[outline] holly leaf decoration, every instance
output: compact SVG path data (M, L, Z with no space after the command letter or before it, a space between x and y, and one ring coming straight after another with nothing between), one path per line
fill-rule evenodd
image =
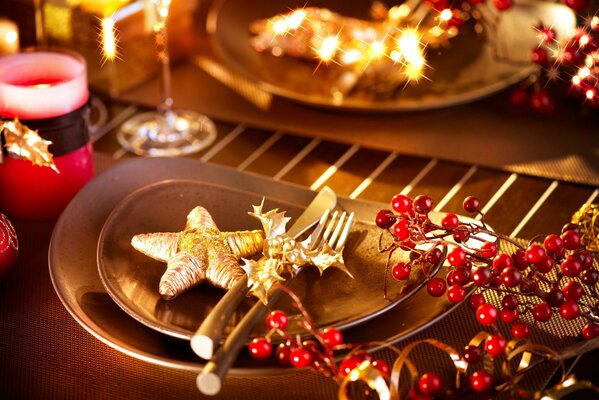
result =
M248 277L248 285L250 293L254 295L265 304L267 304L269 292L274 285L285 280L284 278L279 275L280 262L276 259L270 258L264 258L257 262L253 260L243 259L244 263L240 266L246 273Z
M16 118L11 121L5 121L0 124L0 132L4 132L5 146L8 154L15 158L28 160L34 165L49 167L57 173L60 173L54 162L52 153L48 151L48 146L53 142L42 139L36 130L30 129Z

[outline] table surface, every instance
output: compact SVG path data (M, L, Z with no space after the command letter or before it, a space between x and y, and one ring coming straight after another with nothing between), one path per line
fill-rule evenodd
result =
M583 203L597 201L599 193L599 170L595 116L580 117L568 106L549 119L510 110L505 92L467 105L434 111L381 115L348 115L309 108L274 97L268 110L260 109L198 67L198 59L193 59L175 68L175 99L178 105L207 113L216 123L219 132L215 144L190 158L314 189L328 184L341 196L387 203L394 193L427 194L434 198L437 211L462 213L461 202L466 195L475 194L485 207L486 221L498 231L514 237L529 239L538 233L558 232ZM90 335L70 317L53 291L47 269L47 253L54 222L33 222L13 220L19 237L21 254L13 271L0 281L0 392L12 398L199 398L193 373L152 365L117 352ZM285 377L229 377L220 398L281 398L275 387L286 385L284 398L334 398L335 386L309 371ZM151 82L107 103L110 120L96 135L95 156L97 174L132 156L119 148L114 132L124 120L158 101L155 82ZM599 355L594 351L572 366L581 375L599 383L598 370L588 367ZM411 341L439 332L451 325L443 325L424 332ZM552 377L548 370L541 387ZM565 342L575 342L575 337L568 337ZM458 340L446 332L449 340ZM390 361L391 354L382 354Z

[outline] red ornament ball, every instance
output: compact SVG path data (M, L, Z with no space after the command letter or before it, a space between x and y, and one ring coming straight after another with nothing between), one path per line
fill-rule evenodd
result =
M393 277L397 280L407 280L411 272L411 268L410 264L407 264L403 262L399 262L393 266L392 269L392 273Z
M16 232L12 224L4 214L0 213L0 277L6 274L13 266L18 256L18 242Z
M574 10L574 11L579 12L583 11L588 5L589 4L589 0L563 0L563 3Z
M540 114L552 114L555 110L556 107L555 102L549 93L545 90L539 90L530 95L529 104L532 110Z
M351 371L359 366L363 361L371 359L371 357L368 353L364 352L357 352L344 359L341 363L339 369L339 374L343 377L347 376Z
M563 318L567 320L571 320L577 318L580 314L580 308L577 302L570 300L568 300L560 306L560 314Z
M485 351L489 354L496 357L501 355L504 351L507 345L507 341L502 335L498 334L492 334L486 339L485 344Z
M510 95L510 100L511 104L515 107L519 107L523 106L528 103L529 96L527 91L523 88L520 88L520 87L513 90Z
M394 210L400 213L408 212L408 211L412 206L412 199L407 196L401 194L397 194L392 198L392 202L391 203Z
M372 361L372 366L381 372L386 376L388 376L389 375L391 370L388 364L383 360L379 360Z
M469 196L464 199L463 203L463 207L466 212L473 213L478 212L480 208L480 202L478 198L474 196Z
M503 11L508 9L511 8L512 4L512 0L493 0L493 3L498 10Z
M386 229L390 228L390 227L395 223L396 219L392 211L387 209L382 209L377 212L375 219L376 224L379 228Z
M537 64L543 66L547 65L549 61L549 57L547 52L548 51L541 47L537 47L539 48L536 48L531 51L530 58L532 62Z
M530 328L528 324L523 322L518 322L513 325L511 329L511 333L514 338L521 339L527 338L530 334Z
M270 357L272 354L273 349L271 343L267 339L263 338L254 338L250 343L248 347L251 357L257 360L264 360Z
M548 321L551 317L552 316L552 312L551 308L548 304L543 302L536 305L532 308L532 314L534 319L539 322L544 322Z
M284 343L282 343L276 348L275 353L275 358L280 366L291 366L290 356L291 352L291 350L290 346Z
M474 293L476 294L471 295L469 299L469 303L470 307L474 310L477 310L480 306L486 304L485 299L483 295L479 293Z
M418 386L422 394L429 396L434 396L440 392L442 388L442 381L440 377L436 374L431 372L427 372L421 376L418 382Z
M586 340L590 340L598 336L599 336L599 324L592 322L588 322L582 329L582 334L585 339Z
M464 299L466 295L466 291L462 285L458 284L453 284L455 285L450 286L447 292L447 296L450 301L455 304L460 302Z
M445 293L446 289L446 281L440 278L436 277L431 279L430 279L427 284L427 290L430 295L434 297L439 297L441 296Z

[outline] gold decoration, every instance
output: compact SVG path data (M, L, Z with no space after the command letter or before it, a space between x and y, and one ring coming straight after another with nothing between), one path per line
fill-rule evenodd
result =
M282 276L286 273L294 275L304 266L310 264L316 266L322 274L327 268L337 268L351 276L350 272L346 268L343 260L342 251L337 252L326 245L312 251L309 247L309 238L302 242L297 242L286 233L286 225L290 218L286 217L284 212L280 212L276 209L263 213L262 205L253 207L254 211L249 214L260 220L263 226L265 236L263 252L265 257L258 261L244 259L241 266L248 276L248 285L250 292L266 304L268 300L269 293L273 285L284 280Z
M394 85L420 79L426 66L426 47L437 47L457 35L457 28L448 23L457 11L448 9L437 12L431 10L419 0L411 0L403 4L389 9L377 2L370 11L374 20L363 20L344 16L324 8L309 7L299 9L267 19L254 21L249 28L254 35L251 42L255 50L260 52L269 51L275 56L288 56L318 61L318 65L325 63L341 67L341 73L335 77L337 92L331 95L345 96L358 85L358 81L365 80L359 87L367 87L366 83Z
M48 147L53 142L45 140L38 135L37 130L32 130L15 118L14 120L9 121L5 121L0 124L0 133L4 132L5 143L5 147L9 155L19 159L28 160L34 165L49 167L57 173L60 173L54 162L52 153L49 152Z
M359 380L363 381L372 389L376 391L379 399L382 400L387 400L391 399L391 392L382 372L373 366L371 361L367 360L362 362L359 366L348 373L340 385L338 392L338 400L350 400L351 398L348 394L347 386L352 382L359 381Z
M264 240L262 230L230 232L221 232L206 209L198 206L189 213L184 231L175 233L152 233L135 235L131 241L132 246L137 250L150 257L160 261L167 262L167 269L160 281L159 292L164 299L169 300L205 281L219 288L229 289L244 273L237 261L241 258L253 256L262 250Z
M582 245L589 251L594 252L599 252L599 204L595 203L593 204L585 204L574 214L571 221L580 227L580 236Z

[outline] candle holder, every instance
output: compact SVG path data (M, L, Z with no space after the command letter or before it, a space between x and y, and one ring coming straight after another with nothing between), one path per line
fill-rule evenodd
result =
M33 220L56 219L72 198L94 175L92 148L88 133L89 99L85 60L75 52L54 48L37 48L27 50L21 53L0 57L0 119L9 120L17 118L30 129L37 130L42 138L52 142L48 150L52 153L58 173L49 167L33 165L30 161L7 156L0 165L0 209L17 218Z
M158 57L161 67L161 81L163 100L156 111L140 114L125 122L117 134L118 141L126 150L142 156L175 156L191 154L211 145L216 137L216 129L212 121L205 116L189 110L179 110L173 108L171 82L170 59L168 48L167 21L169 12L170 0L152 0L156 19L154 26L154 32Z

